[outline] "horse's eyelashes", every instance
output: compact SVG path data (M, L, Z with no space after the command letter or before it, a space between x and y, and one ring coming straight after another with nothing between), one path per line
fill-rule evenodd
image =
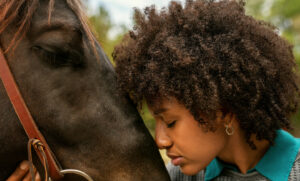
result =
M33 46L32 49L38 56L41 59L47 63L51 66L56 68L60 67L64 67L68 66L75 67L75 68L82 67L83 63L82 64L80 53L79 53L75 51L63 51L58 49L56 50L50 48L46 48L39 46Z
M38 56L43 61L51 65L52 66L57 67L61 64L60 61L65 61L64 59L62 60L58 60L58 58L59 58L57 53L53 51L47 50L46 49L41 47L42 46L36 46L32 47L32 49ZM63 64L65 64L64 62Z

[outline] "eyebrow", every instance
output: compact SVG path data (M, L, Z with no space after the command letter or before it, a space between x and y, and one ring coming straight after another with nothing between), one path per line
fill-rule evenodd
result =
M156 115L157 115L167 111L169 109L163 108L159 108L161 109L158 109L153 112L155 116Z
M75 25L71 24L65 24L61 22L55 22L51 24L50 23L50 27L49 24L43 24L39 27L38 34L42 34L48 31L59 30L69 30L80 31L80 28L74 24Z

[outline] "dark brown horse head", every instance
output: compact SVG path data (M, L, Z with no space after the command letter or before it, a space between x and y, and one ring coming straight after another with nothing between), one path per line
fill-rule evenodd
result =
M94 180L101 181L163 181L170 180L154 142L143 123L134 106L126 97L117 91L115 73L112 66L91 33L84 18L80 3L76 0L0 0L0 43L2 50L6 51L5 56L12 71L20 90L29 109L38 126L58 160L63 168L72 168L81 170L89 174ZM0 180L5 180L21 160L26 159L27 151L26 152L27 137L11 105L1 82L0 85L0 146ZM64 180L81 180L77 177L66 176Z

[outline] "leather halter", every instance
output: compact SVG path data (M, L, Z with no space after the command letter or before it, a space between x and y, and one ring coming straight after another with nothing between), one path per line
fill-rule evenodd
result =
M45 139L39 130L28 109L24 101L16 83L12 74L0 46L0 76L9 98L20 121L29 139L38 139L42 143L47 160L49 168L49 176L54 180L59 180L63 178L63 174L60 172L61 168L58 165L51 150L47 143ZM36 148L36 151L41 161L43 160L43 155Z

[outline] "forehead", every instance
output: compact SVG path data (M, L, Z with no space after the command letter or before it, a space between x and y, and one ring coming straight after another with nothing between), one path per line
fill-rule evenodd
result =
M54 5L50 15L49 11L49 1L44 0L40 2L40 6L34 14L32 24L32 33L37 34L41 33L50 29L54 29L75 30L79 30L80 28L80 23L77 17L65 0L56 0L54 4ZM49 14L50 16L51 14L50 21L50 25L49 22Z
M172 97L164 97L162 98L158 98L150 100L152 101L147 101L147 103L149 107L153 112L155 114L159 114L165 112L169 110L185 108L183 105L184 104L179 103L179 102L176 98Z

